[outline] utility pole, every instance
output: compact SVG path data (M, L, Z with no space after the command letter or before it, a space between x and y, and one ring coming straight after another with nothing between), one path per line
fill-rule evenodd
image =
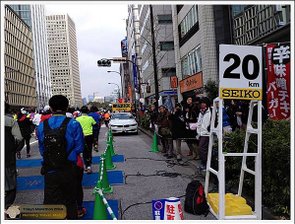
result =
M153 8L151 4L150 6L150 14L151 32L152 45L153 63L154 75L155 93L155 100L156 98L155 107L156 111L158 111L158 107L159 93L158 79L157 66L156 54L155 43L154 26L153 15Z

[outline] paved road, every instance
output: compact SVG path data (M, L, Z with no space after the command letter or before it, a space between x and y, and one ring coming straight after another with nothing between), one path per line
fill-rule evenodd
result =
M114 193L106 195L106 199L112 199L119 200L119 219L132 220L153 220L151 203L132 206L126 210L126 208L133 204L143 202L149 202L154 199L158 199L172 197L177 197L184 195L187 184L191 181L191 178L204 180L204 176L199 172L197 168L199 161L188 161L185 166L174 165L167 163L161 153L155 153L149 152L152 140L149 136L139 131L139 135L118 135L114 136L114 147L117 154L124 155L126 161L122 163L116 163L116 170L123 170L125 177L125 184L114 186ZM24 203L29 204L42 204L43 194L43 190L33 190L29 191L21 191L17 193L16 203L20 204ZM93 156L100 155L104 150L106 146L106 128L102 126L99 141L99 152L93 152ZM40 175L40 168L19 168L19 176ZM195 216L184 212L184 218L187 220L212 220L216 218L210 213L207 217L201 216ZM174 177L152 176L145 177L141 176L136 176L137 174L150 175L156 174L158 172L178 173L182 175ZM38 151L38 142L32 144L31 159L41 158ZM89 201L94 199L92 189L84 189L84 200ZM188 149L185 143L182 143L184 155L188 154ZM93 172L98 172L98 165L93 166ZM181 197L182 205L184 207L184 197ZM21 153L25 156L25 150ZM123 218L121 216L124 211Z

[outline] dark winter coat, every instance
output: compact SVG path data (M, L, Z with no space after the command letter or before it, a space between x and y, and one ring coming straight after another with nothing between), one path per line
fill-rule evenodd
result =
M32 129L32 123L29 118L26 117L26 115L20 115L18 119L18 124L20 128L22 136L25 138L29 137L31 134L33 130Z
M173 139L184 138L187 136L187 132L184 118L182 110L177 110L177 111L169 116L170 121L171 119L172 129L171 127L172 135Z

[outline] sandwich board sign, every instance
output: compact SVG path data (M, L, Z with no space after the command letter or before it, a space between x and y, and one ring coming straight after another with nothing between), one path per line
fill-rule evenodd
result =
M253 100L262 100L262 72L263 68L262 63L262 47L258 46L225 45L219 45L219 81L220 79L219 88L219 98L224 99L230 99Z

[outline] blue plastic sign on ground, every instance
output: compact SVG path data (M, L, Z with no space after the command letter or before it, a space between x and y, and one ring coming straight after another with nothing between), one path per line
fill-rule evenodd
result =
M156 220L164 220L164 213L165 203L165 199L159 199L157 200L153 200L152 203L153 219Z

